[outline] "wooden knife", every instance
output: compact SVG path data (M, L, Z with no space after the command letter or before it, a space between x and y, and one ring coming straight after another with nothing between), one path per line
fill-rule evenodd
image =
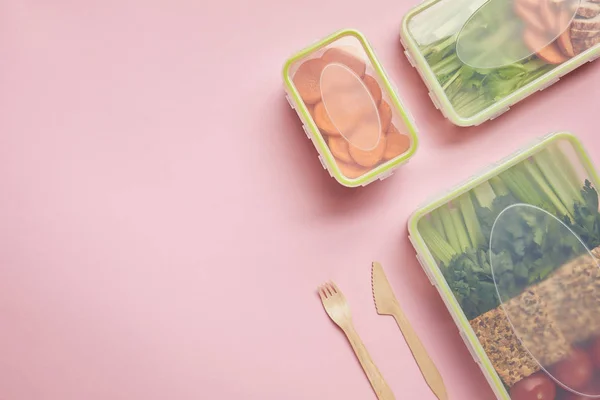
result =
M372 265L372 287L373 295L377 312L381 315L390 315L394 317L428 385L439 400L447 400L448 396L446 390L443 380L438 370L429 356L425 348L402 311L382 268L381 264L374 262Z

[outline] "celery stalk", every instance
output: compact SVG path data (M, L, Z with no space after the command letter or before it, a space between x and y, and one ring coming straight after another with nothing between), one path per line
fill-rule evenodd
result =
M430 213L431 217L431 221L433 226L443 239L446 240L447 238L444 230L444 226L439 212L437 211L439 210L434 210L434 211Z
M504 183L509 190L519 201L542 208L549 212L554 212L555 209L552 204L547 201L536 189L533 183L528 176L528 174L521 165L516 165L503 172L499 177Z
M496 197L496 194L489 182L484 182L473 189L472 191L474 195L477 200L480 207L485 208L491 209L493 202Z
M569 181L573 183L575 187L580 187L583 183L579 177L572 164L569 160L566 154L556 145L548 148L548 150L552 155L553 159L565 173L568 177Z
M551 160L558 170L560 170L565 178L569 185L572 189L575 195L575 199L580 202L584 201L581 195L581 188L583 184L583 180L579 178L579 177L571 162L569 161L567 156L559 148L555 147L549 147L547 151Z
M509 190L502 180L497 176L493 176L495 177L490 178L489 182L491 186L498 196L504 196L510 194Z
M549 153L543 150L534 156L534 160L539 169L554 192L568 211L570 215L574 215L574 204L578 196L581 197L580 193L571 186L565 173L553 162Z
M449 210L447 206L445 206L438 209L439 214L441 218L444 228L446 239L447 237L448 242L456 252L462 252L461 246L456 233L453 221Z
M563 204L556 194L554 192L544 177L542 173L536 164L528 160L524 164L525 168L536 183L541 192L545 195L560 214L570 216L572 219L572 215Z
M423 218L419 223L421 236L430 250L437 262L447 266L457 254L453 248L439 233L427 218Z
M471 245L475 248L479 247L485 240L483 235L479 221L476 214L475 209L473 204L469 192L459 197L458 201L460 208L470 240Z
M452 221L454 225L454 229L458 240L461 252L466 250L470 248L471 246L467 233L467 231L464 223L462 217L460 210L458 208L452 207L450 210L450 214Z

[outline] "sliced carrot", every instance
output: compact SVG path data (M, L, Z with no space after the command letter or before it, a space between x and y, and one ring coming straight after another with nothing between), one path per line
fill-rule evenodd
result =
M390 160L399 156L409 150L411 143L409 136L400 133L394 125L392 124L389 129L386 136L387 140L386 149L383 157L385 161Z
M360 78L364 77L366 70L366 63L362 60L348 52L342 49L333 47L327 50L321 57L327 64L332 63L339 63L345 65L355 72Z
M532 8L519 2L515 2L513 7L514 11L523 21L527 27L534 29L540 33L545 33L546 29L545 25L538 14L538 10Z
M363 80L371 95L376 105L379 105L382 99L382 92L381 88L376 80L371 76L367 74L366 74L363 79Z
M341 135L339 131L331 120L328 113L326 108L323 102L318 102L314 107L313 113L315 122L319 129L330 135L340 136Z
M313 121L315 120L314 107L313 105L306 105L307 109L309 114L313 120Z
M327 63L321 59L311 59L306 61L299 67L294 76L293 81L301 97L306 104L315 104L321 100L321 94L320 81L321 75Z
M350 109L342 114L337 113L335 123L332 121L326 107L322 101L314 105L314 119L319 129L329 135L336 136L342 136L352 131L352 129L356 127L361 116L359 113L352 113ZM328 106L332 106L329 102Z
M382 101L378 109L380 118L381 126L381 132L386 133L389 128L391 123L392 117L392 111L390 106L386 101Z
M352 163L353 161L350 155L349 150L349 145L346 139L342 137L330 137L328 140L328 144L331 152L335 158L346 163Z
M568 59L561 51L557 44L555 43L546 44L546 38L538 33L531 29L526 29L524 33L524 42L531 51L536 53L539 58L550 64L560 64L568 60Z
M336 160L339 169L344 176L350 179L355 179L360 177L364 175L371 170L367 168L351 163L345 163L339 160Z
M564 55L569 58L574 57L576 54L573 46L569 29L562 33L560 37L558 38L556 43Z
M560 22L561 26L565 27L564 31L559 37L556 42L558 46L564 55L570 58L576 56L575 51L573 45L571 36L570 21L572 17L567 10L562 10L560 17Z
M349 143L349 152L352 158L355 162L361 166L366 167L372 167L378 164L383 158L386 149L387 143L386 137L383 135L381 135L378 142L374 149L368 150L363 150Z

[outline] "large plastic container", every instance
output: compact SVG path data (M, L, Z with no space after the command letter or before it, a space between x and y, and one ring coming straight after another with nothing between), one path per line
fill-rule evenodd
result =
M317 149L321 163L338 182L349 187L363 186L377 179L383 179L391 175L395 168L405 162L415 153L417 146L416 129L412 119L402 104L370 45L362 34L354 30L343 30L321 40L291 57L284 65L283 78L289 103L295 109L304 125L304 130Z
M478 363L499 399L515 400L600 398L600 229L597 188L600 181L596 172L579 141L569 133L556 133L547 137L501 161L416 211L409 221L409 234L422 267L442 297L474 359ZM541 393L527 391L537 386Z
M597 59L600 55L600 3L596 0L429 0L413 9L404 17L401 30L401 38L407 58L419 72L430 91L430 96L434 104L453 123L460 126L473 126L495 118L509 110L511 106L529 96L557 82L561 77L586 63Z

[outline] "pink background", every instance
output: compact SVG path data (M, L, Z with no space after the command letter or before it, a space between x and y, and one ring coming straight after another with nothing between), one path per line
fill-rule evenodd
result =
M410 213L430 197L458 183L481 168L548 132L566 129L578 134L595 160L600 161L597 121L600 98L600 69L588 65L498 119L471 130L452 127L433 107L423 83L404 57L397 37L402 16L417 0L204 1L200 0L1 0L0 9L0 400L266 399L375 399L343 335L328 319L315 293L316 285L330 278L336 281L348 297L360 335L399 399L433 399L392 319L375 314L370 287L370 261L381 260L404 309L441 370L452 399L493 399L493 395L465 347L443 304L416 261L407 237L406 222ZM311 42L343 27L357 27L369 38L418 123L422 146L414 159L390 179L355 191L342 188L327 175L284 97L280 74L284 59Z

